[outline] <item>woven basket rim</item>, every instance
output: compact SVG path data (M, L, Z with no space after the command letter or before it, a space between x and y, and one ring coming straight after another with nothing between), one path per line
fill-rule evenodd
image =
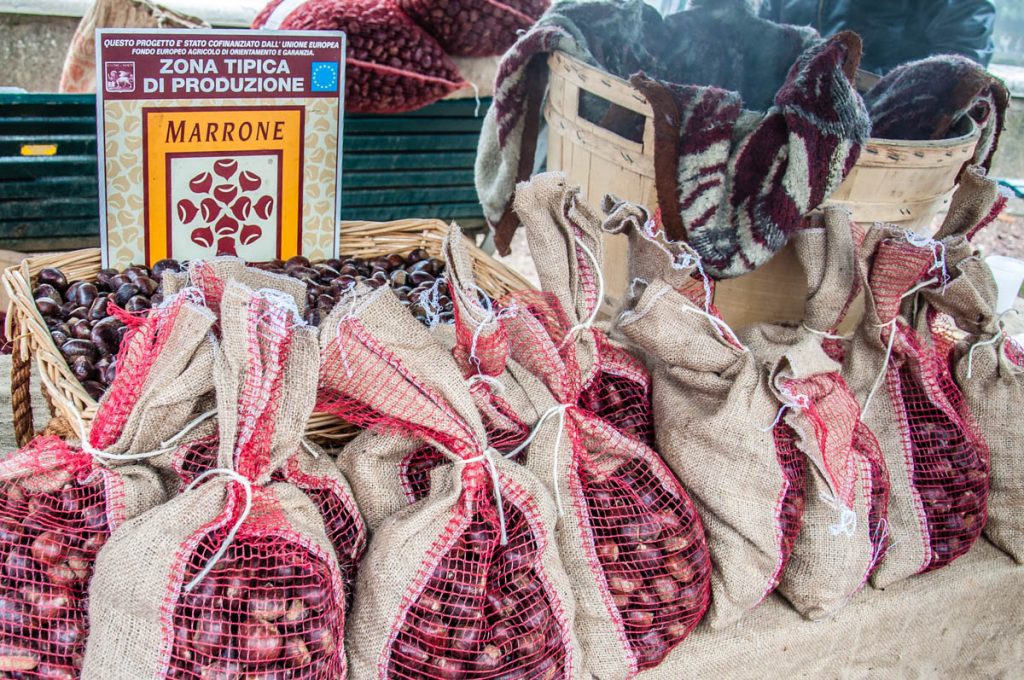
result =
M94 415L98 404L71 373L70 368L54 342L32 295L35 275L43 268L51 267L63 270L71 283L96 273L101 269L101 252L99 248L87 248L73 251L27 257L18 264L5 268L0 278L10 300L8 309L7 330L11 330L15 314L23 329L20 338L11 338L12 342L20 342L22 356L33 358L41 375L50 375L49 380L65 399L51 403L56 410L70 419L76 414L64 414L66 400L79 407L77 414L86 424ZM375 245L377 253L384 254L424 247L439 258L441 245L448 234L449 224L441 220L412 218L387 222L363 221L343 221L339 223L341 235L341 257L351 256L362 257L372 256ZM487 290L493 280L502 290L489 290L493 294L499 295L510 290L534 289L533 285L519 273L489 255L464 235L481 287ZM310 420L309 434L332 439L330 424L343 423L327 414L314 413ZM351 432L340 432L340 438L346 438ZM76 276L68 275L69 271L82 273Z

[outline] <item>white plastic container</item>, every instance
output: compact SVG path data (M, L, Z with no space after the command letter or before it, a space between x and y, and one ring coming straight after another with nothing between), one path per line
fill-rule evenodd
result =
M1011 308L1024 282L1024 260L1003 256L989 256L985 260L993 273L997 285L998 295L995 312L1000 314Z

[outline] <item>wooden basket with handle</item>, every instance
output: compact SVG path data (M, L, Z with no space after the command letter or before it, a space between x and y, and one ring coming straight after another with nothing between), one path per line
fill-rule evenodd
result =
M27 443L35 434L31 404L31 371L33 359L42 378L44 395L50 407L52 416L61 418L67 424L76 424L79 418L87 428L96 414L97 402L83 389L54 343L44 320L36 307L32 293L38 271L50 267L59 268L70 282L94 278L101 267L100 250L86 249L68 253L28 258L19 265L7 268L2 275L3 285L11 300L7 317L7 333L12 342L11 392L14 429L19 446ZM440 257L442 243L448 231L447 224L441 221L408 219L392 222L342 222L340 227L342 252L344 256L370 257L395 253L404 254L416 248L424 248L431 256ZM533 288L528 281L469 242L467 246L473 262L477 284L490 295L498 297L512 291ZM349 439L357 432L351 425L325 413L313 413L306 432L313 438L339 443Z
M653 208L658 206L654 180L654 146L653 111L646 98L626 81L557 51L549 58L550 82L545 115L548 125L547 169L564 171L571 183L579 185L591 203L597 204L606 193ZM961 137L930 141L909 141L869 139L851 173L826 203L846 206L854 220L869 223L879 221L904 225L907 229L924 230L948 203L962 167L972 159L981 131L969 121ZM757 322L798 321L802 318L806 288L804 276L791 247L787 247L754 273L716 283L714 302L729 324L738 329ZM641 141L627 139L584 118L579 110L582 91L644 117ZM625 237L607 235L605 245L606 302L613 306L627 284L627 249Z

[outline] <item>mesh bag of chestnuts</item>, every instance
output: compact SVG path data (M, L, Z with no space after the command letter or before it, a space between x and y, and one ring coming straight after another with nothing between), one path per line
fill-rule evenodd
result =
M165 500L167 494L156 471L140 463L143 459L170 454L184 434L196 403L211 386L208 380L212 359L204 334L212 321L203 306L195 304L194 290L167 300L144 318L117 311L129 328L118 355L119 370L80 448L51 437L38 438L0 463L0 555L5 569L0 595L4 635L0 649L0 670L25 672L25 677L76 677L81 669L87 631L86 596L96 556L113 531L132 518Z
M356 291L338 307L322 328L320 405L355 424L430 441L446 454L446 462L432 470L429 495L388 517L375 532L359 574L346 643L353 677L421 678L506 677L539 678L575 678L585 676L572 629L574 608L570 587L553 540L555 518L550 499L533 474L490 449L475 401L448 349L404 311L392 291L383 288L372 292Z
M472 267L460 229L453 225L443 246L447 283L454 312L454 324L438 324L430 331L437 342L450 351L466 382L482 420L490 447L506 454L524 441L540 412L530 395L544 389L537 379L508 359L507 339L496 317L496 307L486 294L473 283ZM386 518L406 505L429 495L432 469L448 461L445 454L429 442L399 434L365 430L340 452L337 462L353 486L361 510L369 527L375 528ZM522 460L523 451L514 460Z
M911 575L940 568L970 550L985 524L989 465L988 449L967 414L962 394L955 384L946 357L910 326L915 291L934 286L938 290L948 283L942 244L892 226L877 224L868 230L858 257L858 269L865 286L866 312L846 350L842 374L862 405L862 418L878 439L890 474L891 491L888 520L890 544L887 554L871 580L881 588Z
M807 292L803 324L758 324L740 333L741 340L763 361L774 393L786 406L779 416L798 434L786 444L797 447L808 461L803 524L778 589L806 618L819 619L833 614L861 589L884 556L888 542L887 519L889 496L888 472L877 439L862 420L858 400L840 375L841 365L828 356L823 343L836 337L836 330L858 288L853 227L844 208L827 208L823 215L813 216L806 227L793 235L795 253L807 278Z
M342 30L347 36L345 87L345 107L347 112L370 113L396 113L417 109L441 99L466 85L454 64L437 41L407 16L394 0L271 0L253 21L252 28L274 30Z
M82 677L100 679L252 677L280 674L293 678L345 678L346 670L343 637L346 585L319 511L307 495L288 482L273 482L272 475L297 449L315 399L317 355L316 331L300 321L294 304L278 292L252 290L234 281L225 286L221 303L222 342L214 365L219 427L218 466L198 477L184 493L120 526L98 557L89 593L89 612L93 625L88 639Z
M571 345L581 372L579 405L603 419L620 431L649 445L653 444L653 430L650 375L641 362L611 340L595 324L604 296L604 284L601 272L603 253L601 220L580 196L580 187L567 187L565 175L546 172L518 186L514 210L521 220L543 290L556 299L566 319L566 325L562 330L567 345Z
M708 607L711 565L702 524L686 491L654 450L587 410L579 401L581 375L572 343L565 342L567 323L557 301L546 293L515 293L514 298L518 313L504 320L513 358L545 381L550 403L531 435L525 463L552 491L561 520L557 539L562 559L570 575L578 607L576 628L588 668L601 677L633 677L664 662L701 619Z
M459 56L488 56L501 55L517 41L518 32L530 28L550 5L549 0L506 0L502 2L495 0L398 0L399 4L406 13L436 39L448 54Z
M709 303L703 288L692 285L699 260L688 247L664 242L660 226L654 223L641 234L624 224L615 228L631 237L631 264L641 258L636 241L657 239L660 247L644 246L644 253L662 263L660 275L633 276L631 293L624 297L624 308L617 320L617 331L645 355L652 372L656 449L693 498L705 528L712 562L710 624L721 628L736 622L776 588L789 560L801 527L805 496L806 459L796 443L798 434L779 414L784 405L760 358L741 342Z
M969 239L993 222L1006 204L996 182L973 169L963 173L945 222L936 235L944 244L947 269L951 277L944 289L925 288L919 292L917 328L930 337L942 354L950 360L953 377L962 392L967 409L986 441L990 456L990 484L984 532L988 538L1020 563L1024 563L1024 452L1024 430L1018 426L1021 410L1024 405L1024 348L1006 332L996 311L997 288L991 272Z
M335 550L345 582L350 583L365 549L367 540L366 526L360 513L347 480L334 463L326 458L318 446L306 440L271 476L272 481L288 482L306 494L319 509L328 535ZM248 266L241 260L233 258L218 258L213 260L192 262L185 272L165 275L164 289L173 291L186 284L195 284L215 310L219 325L222 298L226 286L233 280L256 290L279 290L288 302L301 311L306 303L306 287L301 281L289 276ZM211 433L177 449L169 462L176 476L180 493L201 474L216 466L218 451L218 436L215 427Z

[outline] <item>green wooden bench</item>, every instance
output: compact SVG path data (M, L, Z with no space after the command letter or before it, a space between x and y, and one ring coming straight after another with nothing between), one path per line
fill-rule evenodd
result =
M95 116L94 95L4 94L0 96L0 248L24 251L61 250L95 246L99 243ZM412 113L392 115L348 115L345 119L341 218L382 221L415 217L457 220L467 228L482 227L483 218L472 180L477 142L488 100L482 100L480 116L475 115L476 103L472 100L442 101Z

